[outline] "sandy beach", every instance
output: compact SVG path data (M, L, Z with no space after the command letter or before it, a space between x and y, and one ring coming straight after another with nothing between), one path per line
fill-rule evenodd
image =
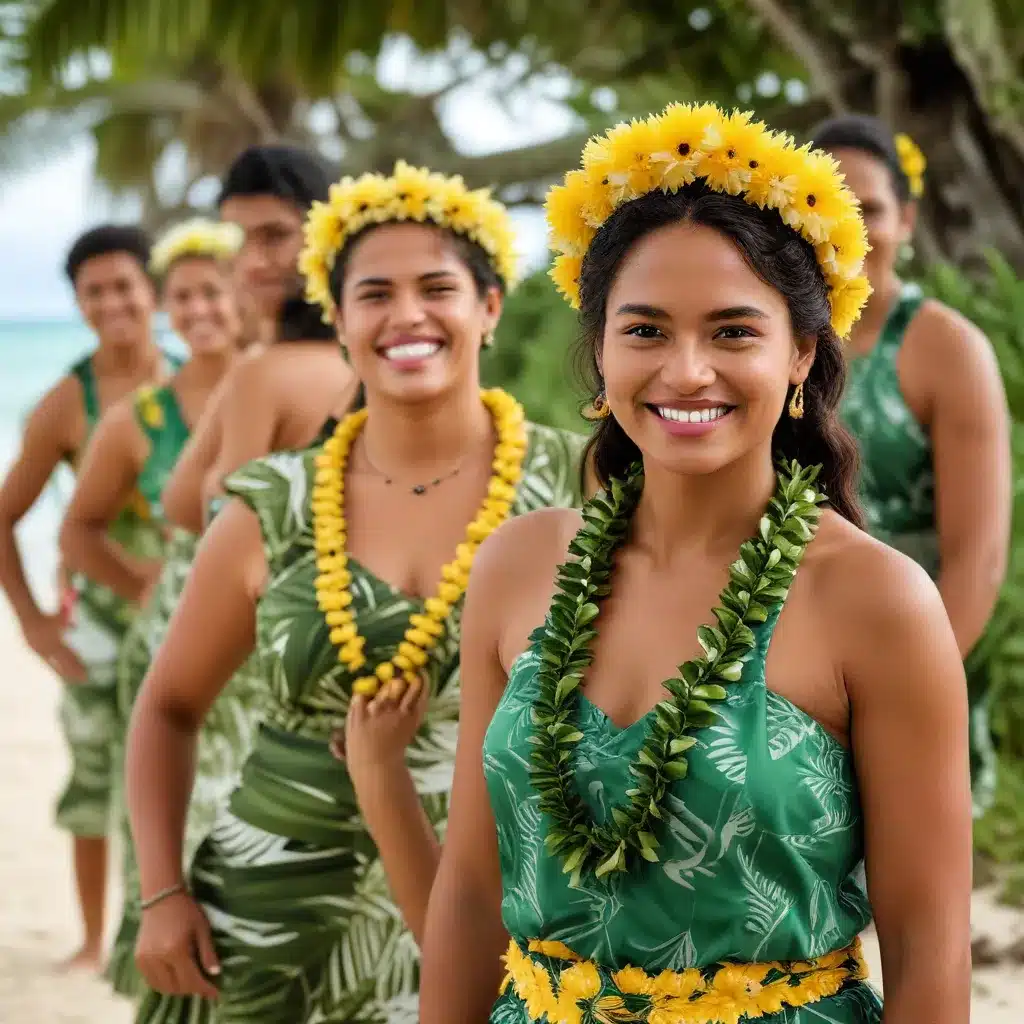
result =
M55 713L59 684L24 647L15 624L0 599L0 657L4 666L0 696L0 915L0 1023L5 1024L130 1024L132 1007L96 978L59 975L53 966L74 948L78 938L66 838L51 826L52 805L67 767ZM1020 1024L1024 1010L1024 966L1005 963L976 970L972 1016L973 1024ZM1016 943L1024 954L1024 914L996 906L987 893L975 894L974 924L977 936L988 936L997 953ZM866 946L875 980L881 976L876 946L868 934ZM119 894L111 893L113 911Z

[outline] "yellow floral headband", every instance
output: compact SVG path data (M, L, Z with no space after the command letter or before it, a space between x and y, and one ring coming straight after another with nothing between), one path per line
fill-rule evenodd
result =
M149 266L152 273L157 276L163 276L174 262L186 256L207 257L218 259L229 259L238 253L244 239L242 230L232 223L211 221L203 218L195 218L175 226L163 234L152 249Z
M894 141L901 168L908 182L911 195L915 198L919 198L924 192L924 174L927 164L926 160L922 152L908 134L896 134Z
M840 337L847 337L872 291L862 271L864 259L869 247L858 201L844 183L835 160L822 151L798 146L788 135L773 133L746 112L726 113L713 104L671 104L660 114L614 127L605 136L592 139L583 151L581 169L570 171L563 184L550 189L546 206L552 247L557 253L550 275L574 308L579 306L579 276L583 258L598 229L620 205L656 190L670 193L699 179L715 190L742 197L750 204L776 210L786 224L812 244L829 290L832 326Z
M322 306L325 322L331 322L336 310L330 291L329 277L338 253L347 240L371 224L402 221L428 222L447 229L476 243L485 251L508 292L515 285L517 265L513 228L506 208L490 196L489 189L469 190L460 176L448 177L398 161L390 178L368 172L356 180L348 177L331 187L328 203L314 202L305 224L305 244L298 266L305 277L307 299Z

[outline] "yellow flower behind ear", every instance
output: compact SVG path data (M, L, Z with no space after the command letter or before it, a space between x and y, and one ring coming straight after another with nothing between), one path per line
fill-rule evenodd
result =
M161 429L165 424L165 419L162 407L156 397L154 387L145 387L137 393L137 408L144 423L152 429Z
M894 140L901 167L907 179L912 196L918 198L923 194L924 188L923 176L927 165L926 159L919 148L908 135L902 133L895 136Z

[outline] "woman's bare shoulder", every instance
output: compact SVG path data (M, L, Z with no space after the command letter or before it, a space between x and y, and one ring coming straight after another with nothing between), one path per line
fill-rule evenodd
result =
M859 669L874 665L877 658L898 657L900 651L907 652L926 644L948 646L953 632L936 584L916 561L874 538L830 510L823 515L817 539L808 547L801 573L811 589L816 618L835 646L850 675L863 675Z

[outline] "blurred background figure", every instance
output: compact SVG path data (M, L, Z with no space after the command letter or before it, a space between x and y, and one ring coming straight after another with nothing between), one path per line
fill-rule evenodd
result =
M918 201L925 191L925 157L907 135L895 135L880 119L849 115L822 122L812 133L816 145L832 152L861 204L871 247L865 267L874 291L848 345L850 376L841 414L861 448L861 496L869 532L918 561L937 582L968 670L972 744L970 768L977 814L985 810L994 796L995 758L988 720L989 674L983 652L974 652L993 612L1006 573L1012 513L1012 457L1006 397L993 349L979 328L949 306L925 296L919 284L901 278L899 268L912 248Z
M147 234L134 227L102 226L79 237L68 255L65 268L82 316L95 335L96 349L73 366L31 411L25 424L20 451L0 489L0 579L29 646L65 683L60 717L71 758L71 775L57 808L57 824L72 833L76 881L84 934L83 945L69 965L97 968L100 962L107 869L106 838L112 823L116 760L116 666L120 643L138 609L139 589L116 589L77 572L69 577L56 614L42 612L31 591L14 536L15 527L40 496L60 462L79 468L86 445L101 416L144 384L160 384L175 365L156 344L151 324L157 298L148 271L150 244ZM160 549L160 531L135 487L124 487L104 526L106 530L141 573Z

